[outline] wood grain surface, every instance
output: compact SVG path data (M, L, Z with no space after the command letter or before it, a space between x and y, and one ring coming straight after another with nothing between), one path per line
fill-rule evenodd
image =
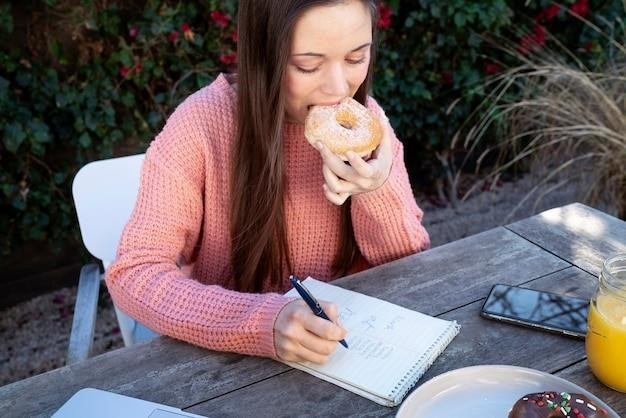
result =
M594 290L603 259L619 251L626 252L626 222L579 204L574 204L546 212L504 227L497 228L337 280L335 284L431 315L458 321L462 330L420 380L416 387L441 373L467 366L490 364L517 365L555 374L587 389L602 399L621 415L626 417L626 395L607 388L595 380L586 363L584 341L506 324L480 317L479 310L493 283L507 283L589 298ZM169 405L212 417L232 416L277 417L308 416L394 416L398 408L387 408L276 361L227 353L212 352L166 337L161 337L147 343L114 351L0 388L0 409L4 416L28 417L49 416L77 391L85 387L94 387ZM421 332L417 329L406 338L419 338Z

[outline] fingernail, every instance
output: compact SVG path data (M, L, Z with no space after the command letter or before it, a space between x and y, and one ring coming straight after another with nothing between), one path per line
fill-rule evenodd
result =
M323 149L323 145L322 143L318 141L317 143L316 141L316 145L315 143L317 149L321 151Z

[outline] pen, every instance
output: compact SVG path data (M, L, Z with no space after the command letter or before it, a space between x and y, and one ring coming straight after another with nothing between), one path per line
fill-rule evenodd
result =
M330 321L329 317L325 313L319 303L311 293L306 288L295 275L290 275L290 280L293 286L302 298L307 304L316 316ZM345 348L348 348L347 342L343 339L339 341Z

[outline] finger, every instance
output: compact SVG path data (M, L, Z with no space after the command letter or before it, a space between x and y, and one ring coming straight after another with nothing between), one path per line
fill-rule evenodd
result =
M334 182L326 175L326 179L331 189L336 193L347 192L354 193L367 191L379 185L377 179L386 178L388 174L391 158L391 144L388 133L386 133L375 151L371 153L371 159L366 160L353 151L346 151L347 162L342 160L330 152L323 154L324 161L324 165L328 167L334 176L348 183L352 183L358 187L352 187L348 184Z
M314 332L308 332L300 335L298 342L302 349L296 351L301 355L310 358L318 357L318 359L313 361L320 361L324 357L330 356L336 348L339 340L323 338ZM319 319L333 325L334 328L339 328L337 325L333 324L329 321L319 318Z
M371 179L360 176L353 168L346 164L342 163L341 165L348 168L342 171L347 174L344 174L340 176L330 167L324 164L322 168L324 178L327 186L330 192L337 194L344 200L351 195L368 190L367 187L371 183Z
M317 363L322 363L327 361L328 357L333 353L337 346L337 341L330 340L321 338L315 334L301 328L299 332L291 337L287 338L278 338L276 342L276 350L279 357L283 359L287 359L291 361L297 361L302 360L311 361Z
M347 152L350 164L360 177L352 181L361 188L361 192L374 190L381 186L387 179L391 170L393 155L393 149L391 138L391 129L388 120L385 116L381 115L379 119L383 127L383 133L380 144L372 153L372 158L366 161L356 155Z
M340 158L321 142L317 142L316 145L324 162L326 163L331 162L335 164L339 164L337 163L342 162L344 161Z
M338 340L342 339L346 331L341 327L328 320L315 316L307 305L301 300L294 299L281 310L274 325L274 338L276 353L282 359L293 361L311 361L317 363L322 363L328 360L328 356L335 350ZM329 311L332 318L337 318L337 308L328 302L321 305Z
M339 193L346 192L344 185L345 182L337 176L337 174L330 168L325 163L322 167L323 176L328 189L334 193Z
M346 154L350 167L355 171L358 176L365 178L373 178L376 172L375 168L376 158L366 161L356 153L352 151L348 151Z
M319 302L329 319L322 318L316 316L308 317L304 323L305 329L310 332L313 336L318 337L303 342L304 346L316 352L326 353L329 348L334 350L336 343L346 337L347 331L342 326L337 323L339 315L337 306L328 302ZM321 343L318 350L314 345ZM326 344L330 341L330 345Z
M344 179L348 179L354 176L354 170L346 162L320 143L322 149L321 153L323 160L324 166L329 167L332 172L338 177Z
M345 201L352 195L349 193L336 193L331 191L325 183L323 186L323 191L326 198L332 203L338 206L344 205Z
M335 303L323 301L320 301L319 303L326 314L333 323L340 325L339 322L340 312L338 307Z
M384 170L380 166L380 161L373 159L366 162L361 157L354 153L351 153L349 162L355 166L346 165L349 169L349 173L340 179L329 167L325 177L329 188L332 192L340 194L345 193L352 195L369 191L375 189L380 185Z
M318 364L322 364L328 361L329 355L321 354L310 350L299 344L287 344L284 346L277 346L276 348L277 356L281 359L286 361L301 362L312 362Z

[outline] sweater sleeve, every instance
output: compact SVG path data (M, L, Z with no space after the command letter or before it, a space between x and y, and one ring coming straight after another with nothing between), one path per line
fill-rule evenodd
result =
M142 169L139 192L134 210L121 238L116 259L107 272L106 283L116 306L157 332L210 349L276 358L273 336L273 326L278 313L290 299L276 293L256 294L239 293L216 285L205 284L190 277L177 266L181 260L190 260L197 248L205 210L204 182L206 176L211 176L211 168L206 166L208 159L203 145L206 141L207 112L199 110L208 103L194 103L194 99L188 99L172 115L164 128L148 149ZM213 129L224 129L223 125Z
M402 144L395 135L392 128L388 124L387 128L391 136L393 153L392 167L388 179L379 189L352 197L352 220L356 241L365 259L372 265L378 265L411 254L427 249L430 245L429 235L421 223L423 213L416 203L409 180L405 164ZM373 98L368 98L368 107L380 115L383 111Z

